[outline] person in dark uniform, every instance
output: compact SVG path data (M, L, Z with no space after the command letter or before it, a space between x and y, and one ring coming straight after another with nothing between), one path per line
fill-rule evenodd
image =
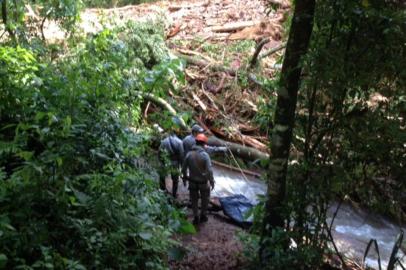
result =
M200 222L205 222L208 220L207 215L207 211L210 195L210 186L213 191L215 182L214 181L212 166L211 160L209 154L204 150L208 140L204 134L198 134L195 138L196 143L187 154L182 165L182 177L186 186L186 180L189 184L190 199L192 204L193 216L194 214L193 224L197 225ZM198 209L198 205L199 197L201 200L201 211L199 216Z
M185 156L192 149L195 144L196 146L196 136L204 133L204 129L200 126L196 124L194 124L191 129L191 133L182 140L185 153ZM227 147L220 147L205 145L205 149L208 154L220 153L224 153L227 152Z
M174 134L169 135L169 136L162 140L159 147L158 156L162 166L161 167L159 172L160 178L160 188L165 191L166 189L165 181L165 177L170 174L173 182L172 189L172 194L175 199L177 197L177 193L180 171L184 157L184 152L182 140L181 140Z

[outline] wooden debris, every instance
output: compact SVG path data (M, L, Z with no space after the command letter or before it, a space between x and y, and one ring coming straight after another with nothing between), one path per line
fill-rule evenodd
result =
M241 21L237 22L227 23L221 26L216 26L210 27L207 29L205 30L211 30L211 31L216 33L220 32L232 32L240 30L245 28L248 27L254 26L260 23L260 21Z
M262 143L256 139L246 135L242 134L240 134L239 137L241 137L241 141L244 145L248 145L253 147L261 151L266 152L268 151L269 147L266 145Z
M193 99L197 102L204 112L208 111L207 110L207 107L206 106L201 100L195 93L190 94L192 95Z
M144 111L144 117L146 120L148 113L148 112L151 102L149 101L146 106L146 107Z
M258 109L256 105L249 100L245 100L245 101L251 108L254 112L258 112Z
M278 23L274 21L265 20L253 26L245 28L238 32L232 34L227 38L230 40L243 40L247 39L260 40L264 38L270 37L274 40L280 40L281 36L282 28L279 23Z
M194 58L187 55L180 54L174 53L178 56L184 59L187 63L199 66L205 68L207 68L209 65L212 70L213 70L225 72L233 76L235 76L237 72L237 70L232 69L224 67L223 65L219 65L214 63L210 63L205 61L201 59Z
M229 148L232 152L235 155L245 160L252 161L261 160L265 160L269 159L270 155L251 147L244 146L236 143L228 142L220 139L212 135L209 139L208 143L209 145L218 146L225 146Z
M219 84L215 90L214 92L216 93L220 92L224 85L225 77L226 79L226 75L227 74L223 73Z
M234 136L229 136L220 130L214 127L211 127L211 131L216 134L220 135L221 137L226 138L231 141L233 141L243 145L247 145L255 148L262 152L266 152L269 150L268 146L249 136L242 134L238 134Z
M258 131L258 127L254 127L247 124L241 123L239 123L238 126L238 128L241 132L250 133Z
M175 109L165 100L150 93L144 93L139 91L135 91L136 94L146 99L147 100L152 102L169 112L171 116L173 116L177 117L177 113ZM188 130L188 128L186 124L182 118L178 117L180 124L183 129Z
M170 30L168 34L166 36L167 40L168 39L175 36L177 34L181 31L181 25L180 23L176 23Z
M189 9L201 7L208 7L206 6L210 4L210 1L206 1L202 2L193 4L185 5L175 5L175 4L168 7L168 11L173 12L180 11L178 10L185 9Z
M259 59L261 59L269 56L285 48L286 47L286 43L283 43L278 46L271 49L264 53L260 56L259 55Z
M185 72L186 76L193 80L200 79L201 79L201 80L205 78L203 75L195 73L189 70L185 70Z
M169 12L175 12L183 8L182 7L181 5L171 5L173 6L169 6L168 9Z
M218 111L220 111L218 107L212 97L210 97L210 96L207 92L203 90L202 93L211 103L214 108Z
M270 42L270 40L268 36L267 38L265 38L258 44L256 49L250 61L250 68L253 68L257 63L258 56L262 49L264 45Z
M290 8L290 2L285 0L268 0L269 5L271 5L277 8L278 9L285 9Z
M202 58L203 59L204 59L209 62L214 62L215 60L196 51L189 50L180 48L175 49L180 53L184 55L194 55Z

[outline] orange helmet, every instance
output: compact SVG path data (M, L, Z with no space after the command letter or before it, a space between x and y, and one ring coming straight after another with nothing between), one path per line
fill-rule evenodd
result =
M195 139L196 141L203 142L206 144L207 144L208 140L207 136L205 134L201 133L199 134L195 137Z

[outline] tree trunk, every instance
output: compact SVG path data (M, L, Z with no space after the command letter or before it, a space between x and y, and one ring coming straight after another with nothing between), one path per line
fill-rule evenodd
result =
M225 141L218 138L214 136L210 136L209 138L208 145L215 146L224 146L228 147L233 154L247 161L265 160L269 159L269 154L260 151L254 148L235 143Z
M265 213L263 221L263 226L262 237L271 236L272 229L284 226L284 218L280 211L285 198L287 166L294 122L297 98L300 81L301 69L300 62L306 53L308 47L313 26L313 21L315 5L315 0L297 0L295 3L295 8L288 40L279 83L278 94L271 145L272 156L270 160L269 174L271 180L268 185L267 199ZM261 241L260 257L263 258L263 253L266 243ZM271 183L277 183L275 188Z
M8 22L7 5L7 0L3 0L2 3L1 9L2 11L2 18L5 29L8 33L10 37L15 43L16 39L15 35L13 31L10 27Z

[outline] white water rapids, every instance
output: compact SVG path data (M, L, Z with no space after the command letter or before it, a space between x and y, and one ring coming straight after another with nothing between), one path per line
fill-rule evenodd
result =
M388 264L389 259L397 236L402 228L406 233L406 227L401 227L383 217L370 213L363 209L356 208L344 203L341 206L334 221L332 233L335 242L340 252L346 256L354 259L360 264L370 239L377 239L381 261L382 269L386 269ZM214 166L214 175L216 183L212 196L222 197L227 196L241 194L248 198L254 205L257 201L257 196L266 193L266 184L260 180L247 174L243 175L239 172L234 171L218 166ZM373 246L371 246L369 254L366 260L367 265L375 269L379 269L377 259L378 257ZM330 224L332 218L337 208L337 203L332 203L328 213L327 223ZM398 255L401 259L402 264L406 267L406 258L403 252L399 251ZM402 269L398 265L395 269Z

